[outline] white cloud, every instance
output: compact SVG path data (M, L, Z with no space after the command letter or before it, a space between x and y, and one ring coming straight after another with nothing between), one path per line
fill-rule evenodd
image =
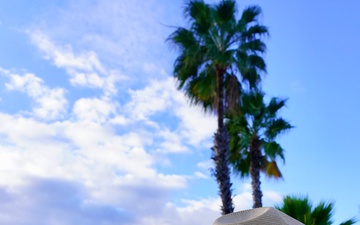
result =
M92 88L97 88L102 89L107 96L117 94L116 84L119 81L127 78L115 70L111 70L105 69L104 65L100 61L96 53L92 51L87 51L76 54L71 45L68 44L63 46L57 45L52 41L42 32L38 30L33 31L27 31L33 44L43 53L45 58L53 63L56 67L63 68L70 76L70 83L75 86L82 86Z
M91 121L101 123L105 122L107 119L112 117L116 112L116 103L112 102L111 101L107 99L91 98L81 98L76 101L73 108L73 112L78 120L83 121Z
M127 193L120 191L123 187L129 186L136 187L152 187L156 190L171 190L186 187L186 179L180 175L172 174L166 175L158 172L152 167L154 163L151 156L142 147L141 138L136 134L129 134L122 136L116 135L112 130L92 122L59 122L47 124L30 119L18 118L0 113L0 117L4 122L0 130L1 141L0 154L1 165L0 170L0 185L21 185L23 177L31 176L47 179L53 178L79 182L85 184L89 189L90 197L97 201L109 204L114 201L120 205L121 201L108 193L116 193L119 197ZM7 171L11 171L10 175Z
M169 7L151 0L146 2L138 0L126 1L95 0L90 3L88 1L79 1L71 1L65 5L66 10L58 11L52 15L44 19L43 23L34 25L34 27L45 31L50 35L66 43L73 42L76 46L96 51L101 54L106 61L116 64L118 68L127 69L135 69L139 68L138 72L140 72L144 62L153 63L155 57L158 61L168 57L163 54L163 50L168 50L164 42L168 34L169 30L163 23L161 16L168 13ZM176 2L169 5L182 5ZM137 76L146 77L139 73Z
M176 116L180 120L177 128L176 133L189 144L194 145L206 144L206 148L210 146L208 141L216 130L216 120L214 116L209 114L204 113L200 107L189 105L189 102L184 94L176 89L175 81L172 77L161 80L151 80L149 85L142 89L136 90L129 90L132 101L125 105L125 110L136 120L149 120L149 117L156 113L165 112L169 112Z
M110 120L110 123L114 125L126 125L128 123L128 119L124 116L122 115L118 115L116 116Z
M265 190L264 193L264 203L270 206L274 206L273 205L282 201L283 197L280 193L273 191L269 190Z
M134 90L130 89L129 92L132 101L125 105L125 110L136 120L148 120L150 116L154 115L155 113L162 112L169 109L172 105L172 99L175 92L170 78L165 80L152 80L149 85L142 89Z
M186 138L189 143L195 145L203 144L202 142L206 141L205 146L209 148L212 144L208 137L212 137L216 131L217 123L216 125L216 120L214 116L209 114L205 114L201 108L197 106L189 106L189 103L183 98L178 98L179 104L180 106L176 109L175 113L180 120L181 128L181 132L185 139Z
M183 92L176 90L176 81L172 78L168 78L169 82L168 86L173 90L172 97L174 105L172 109L173 113L179 118L180 122L179 130L184 137L187 141L189 143L196 146L202 144L209 148L213 144L208 140L212 139L213 134L216 132L217 125L216 122L216 117L212 114L208 112L206 114L200 106L194 105L190 105L189 101Z
M30 73L26 73L23 75L14 74L5 70L1 70L9 77L9 82L4 85L9 90L14 90L21 91L25 93L35 101L35 105L32 111L37 117L44 119L55 119L63 116L65 112L67 103L65 96L65 90L62 88L50 88L45 85L43 80L35 75Z
M211 160L208 160L200 162L197 163L197 167L204 170L208 170L212 168L213 166L213 161Z
M56 46L45 34L38 30L29 32L30 37L32 41L45 55L46 59L51 60L54 64L56 66L60 68L79 70L90 72L95 71L103 72L105 71L97 56L94 52L90 51L91 52L85 52L78 55L75 55L71 46L70 45L66 45L62 47Z
M167 129L163 129L165 130L161 130L158 134L164 141L160 143L160 148L158 151L162 153L180 153L189 152L189 149L185 146L182 143L182 137L178 134L176 132L172 132Z
M204 173L197 171L194 173L194 176L202 179L209 179L209 176L204 174Z

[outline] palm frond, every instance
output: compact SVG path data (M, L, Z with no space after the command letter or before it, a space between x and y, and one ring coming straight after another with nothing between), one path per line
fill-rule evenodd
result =
M214 73L211 75L209 70L206 70L201 72L198 76L189 81L185 91L187 96L188 96L191 101L191 103L197 105L201 105L204 109L205 111L209 110L213 110L216 109L216 100L217 96L216 91L216 77Z
M189 60L187 60L187 55L183 54L181 54L176 60L174 66L174 75L177 79L178 83L178 89L182 89L186 84L191 77L196 77L198 72L198 66L194 61L190 63L189 64Z
M249 67L254 68L258 69L256 70L259 71L266 72L266 66L265 62L263 58L257 55L253 54L251 55L249 55Z
M311 217L314 218L315 222L316 225L330 225L334 222L331 219L333 215L333 209L334 203L330 202L331 203L324 202L320 202L313 210L311 213Z
M222 23L226 23L230 21L235 21L236 7L236 2L233 0L223 0L217 5L216 6L216 17L218 22Z
M219 48L220 49L216 49L216 54L213 54L214 58L214 63L215 61L217 65L224 68L228 67L229 63L229 62L233 62L233 51L224 51Z
M187 29L183 28L179 28L171 34L167 39L166 41L170 41L173 46L176 47L180 48L180 50L189 50L194 51L198 50L199 47L198 42L195 37L194 34L194 33Z
M277 165L276 161L269 161L271 162L266 162L265 166L265 170L263 170L263 171L267 177L277 179L283 178L282 174L280 170Z
M277 205L274 207L306 225L332 225L334 220L332 220L334 209L334 202L327 202L323 201L313 208L312 204L308 197L284 196L282 205ZM342 222L340 225L351 225L357 222L355 218Z
M342 225L351 225L355 224L358 220L355 218L351 218L353 219L350 219L339 224Z
M248 84L250 90L251 89L256 89L261 80L261 76L259 74L256 70L255 68L242 68L241 70L242 80L243 82Z
M242 43L239 47L240 50L244 52L250 51L257 54L258 53L262 53L266 52L266 46L264 42L259 39L253 39Z
M208 31L211 25L212 11L211 7L203 1L201 0L192 0L187 2L186 6L184 8L184 14L185 18L189 19L189 21L191 24L191 29L195 31L199 34L206 34Z
M263 141L263 147L266 157L267 155L270 159L274 160L278 157L280 157L285 163L284 150L280 145L280 144L274 141L270 141L270 142Z
M274 207L295 219L307 225L315 225L311 220L312 203L309 200L307 196L305 197L288 196L290 195L283 197L283 202L281 205L277 205Z
M248 27L246 31L242 33L242 38L247 40L251 40L255 38L254 37L268 36L269 34L268 28L265 26L259 24L255 24L249 27Z
M198 75L198 69L201 65L201 64L200 60L191 60L189 56L185 54L181 54L176 60L175 62L174 69L174 76L177 78L178 82L178 89L183 89L186 84L190 80Z
M287 99L281 99L274 97L272 97L267 107L269 116L270 118L274 118L279 110L283 107L285 106Z
M272 140L282 133L287 131L294 127L288 122L281 118L277 118L279 119L272 120L269 124L265 132L266 137L270 140Z
M228 130L231 136L238 136L238 135L242 136L241 142L242 141L249 141L250 139L251 134L248 126L248 122L245 117L242 111L240 114L228 114L228 120L227 124ZM246 137L245 139L243 138ZM244 148L246 147L241 147Z
M264 95L264 93L260 91L251 91L249 92L243 92L242 101L242 108L244 112L250 115L255 116L259 115L264 107L263 99Z
M230 163L231 163L233 168L233 172L243 178L247 177L249 176L250 164L250 155L248 152L244 151L231 151L230 158Z
M255 5L256 6L250 6L246 8L243 12L239 22L245 24L249 24L249 23L257 21L258 16L261 14L261 9L260 7Z

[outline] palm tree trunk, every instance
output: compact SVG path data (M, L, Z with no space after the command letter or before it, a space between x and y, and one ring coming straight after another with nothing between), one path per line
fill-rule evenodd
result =
M250 166L250 173L252 181L251 182L252 189L253 203L253 208L257 208L262 207L262 193L260 185L261 185L260 178L261 162L262 158L260 149L261 145L259 138L256 134L252 139L250 145L250 161L251 159Z
M230 179L229 156L229 140L230 138L226 128L224 125L224 95L223 91L224 81L224 70L217 70L217 92L218 96L217 103L218 129L214 136L214 147L212 148L213 154L212 158L215 163L215 169L214 174L217 180L219 187L219 193L222 201L222 205L221 209L223 215L231 213L234 211L234 207L232 199L232 192L231 188L232 184Z
M229 157L229 135L224 125L222 129L218 129L217 133L215 133L214 140L213 154L212 158L215 163L215 169L214 174L217 180L219 188L219 193L222 201L222 205L221 209L222 211L222 215L228 214L234 212L234 206L232 200L232 192L231 188L232 184L230 180Z
M216 70L217 74L217 88L216 93L218 98L217 99L217 113L218 125L218 129L221 130L224 126L224 110L225 112L224 103L224 96L225 98L224 91L224 75L225 71L226 70L217 68Z

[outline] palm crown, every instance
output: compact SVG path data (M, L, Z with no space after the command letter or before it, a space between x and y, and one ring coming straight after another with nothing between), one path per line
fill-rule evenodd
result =
M228 123L227 123L231 137L230 146L230 161L233 165L234 171L238 173L241 177L251 176L252 180L253 195L254 201L254 207L262 207L261 198L262 194L260 188L260 176L259 172L262 171L268 176L278 178L283 177L277 165L276 160L280 157L284 162L284 151L280 144L275 140L279 135L292 128L289 122L278 116L278 112L286 103L286 99L272 98L268 104L264 104L264 93L256 89L242 93L240 114L229 117Z
M169 39L174 45L180 49L181 53L175 61L174 74L178 81L178 89L184 89L192 101L203 105L205 109L218 109L217 100L222 93L218 92L225 92L227 106L234 106L239 97L239 80L246 80L251 86L255 86L260 79L259 73L266 71L265 62L259 54L263 53L266 49L266 45L262 42L261 37L268 33L267 28L258 24L258 17L261 12L260 8L256 6L249 7L244 10L240 19L236 20L236 6L235 1L222 1L217 5L210 5L198 0L198 1L189 1L184 10L184 14L190 23L190 29L178 28L175 32L170 35ZM217 88L220 82L224 82L222 89Z

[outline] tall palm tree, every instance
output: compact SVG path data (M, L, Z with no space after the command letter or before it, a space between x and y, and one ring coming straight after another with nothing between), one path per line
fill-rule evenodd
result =
M189 20L189 28L178 27L167 39L181 51L174 64L174 75L178 82L178 89L183 89L193 104L200 104L206 110L216 112L218 128L214 136L213 159L215 163L214 174L219 186L219 192L222 202L222 214L227 214L233 212L229 163L229 136L224 121L225 113L232 110L239 102L241 81L246 81L250 86L255 86L259 80L261 72L265 72L265 63L260 55L265 51L266 47L260 38L268 33L268 29L257 22L261 11L259 7L253 6L246 8L239 19L236 18L237 9L235 0L223 0L213 5L205 3L201 0L191 0L186 2L184 9L185 18Z
M275 139L284 132L292 128L289 122L278 116L278 112L285 104L287 100L276 98L272 98L268 104L264 104L264 93L256 89L252 90L242 94L240 115L230 116L228 121L228 125L231 137L230 149L230 161L233 165L234 171L238 173L241 177L246 177L250 175L251 179L253 202L253 208L262 207L262 193L260 185L260 171L264 172L268 176L278 178L283 177L277 165L276 160L280 157L284 162L284 150Z
M334 203L330 202L328 203L323 201L318 204L315 208L307 197L285 196L281 205L274 206L279 210L296 219L306 225L332 225L333 223L332 218L334 210ZM343 222L339 225L351 225L357 222L354 218Z

